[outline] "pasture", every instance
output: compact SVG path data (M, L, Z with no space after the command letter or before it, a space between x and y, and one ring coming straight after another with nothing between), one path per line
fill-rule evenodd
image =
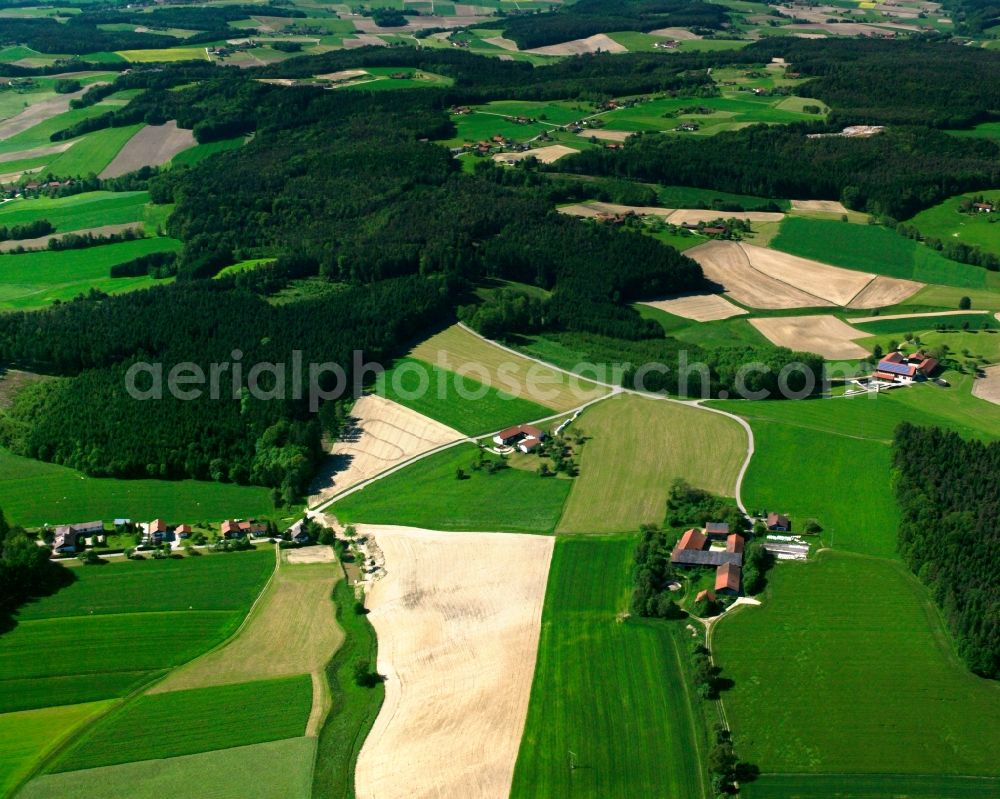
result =
M58 233L108 225L142 221L144 217L144 208L149 199L148 192L138 191L116 193L105 191L95 191L58 198L19 199L0 205L0 225L7 226L21 225L36 220L45 219L52 223Z
M154 284L154 279L148 276L116 278L109 277L110 267L148 253L173 251L179 248L181 242L167 237L156 237L116 243L87 248L50 252L44 251L0 256L0 310L25 310L48 306L56 299L66 301L95 287L110 294L116 294L148 287Z
M554 550L542 618L542 628L528 714L510 795L514 799L526 799L570 796L580 799L628 799L654 796L699 799L708 795L700 765L707 748L701 708L693 705L683 664L682 624L674 622L618 618L628 605L635 538L623 537L611 539L558 539ZM571 756L577 768L570 769Z
M217 153L239 148L246 141L242 135L231 139L225 139L204 144L199 144L180 152L173 156L170 162L170 166L193 166L208 157Z
M141 696L119 707L89 728L58 756L47 771L61 772L193 754L212 750L298 737L303 735L312 704L312 686L309 676L294 677Z
M391 369L379 376L375 389L377 394L411 409L444 425L467 435L480 435L513 425L553 416L557 410L506 392L468 376L446 370L412 358L405 358L396 362ZM488 378L486 372L479 372L480 376Z
M177 521L217 521L228 517L276 516L268 488L192 480L174 481L148 479L128 480L90 477L66 467L22 457L0 448L0 505L9 521L28 527L72 522L93 518L118 518L151 519L158 516Z
M111 706L112 702L92 702L80 704L0 714L0 795L9 796L9 792L30 773L39 761L70 733Z
M533 472L511 468L492 473L472 470L479 451L473 444L462 444L424 458L337 501L329 510L343 523L365 522L375 524L388 524L457 531L493 531L535 533L551 533L559 520L573 481L561 478L542 478ZM468 479L456 479L457 469L462 469Z
M112 127L90 133L82 137L69 149L49 161L45 171L61 178L72 177L84 177L101 173L115 158L133 137L139 133L143 126L139 124L125 127Z
M998 226L996 213L960 213L959 202L979 195L1000 204L1000 190L995 190L952 197L937 205L920 212L906 223L916 228L926 237L936 238L946 242L958 242L983 249L1000 255L1000 226Z
M970 289L1000 289L1000 275L979 267L948 260L934 250L883 227L803 218L789 217L781 225L779 233L771 242L771 248L802 257L820 260L841 267L898 278Z
M259 799L311 799L310 773L315 750L315 739L300 737L177 757L47 775L33 779L19 795L23 799L162 799L166 796L188 795L195 780L199 796L215 799L245 799L249 796Z
M334 584L343 572L335 562L309 565L293 565L282 563L240 633L222 647L207 653L173 672L150 691L156 693L221 685L321 671L343 641L344 634L335 621L335 609L330 597Z
M1000 794L1000 780L989 778L976 778L930 775L887 774L881 775L841 774L767 774L752 783L741 786L741 795L749 799L866 799L885 799L888 795L898 799L979 799Z
M450 371L465 375L517 397L527 399L558 411L567 411L606 394L608 390L585 379L576 377L510 352L489 342L460 326L455 325L421 343L409 353L411 357Z
M900 563L827 551L813 564L781 564L772 571L763 607L745 608L720 621L713 634L715 659L735 686L724 695L726 711L743 757L759 765L763 772L995 776L1000 774L1000 737L982 734L1000 714L1000 685L974 676L961 664L929 594Z
M736 422L723 416L678 403L629 395L620 395L588 408L569 429L583 432L589 439L580 456L580 474L575 480L557 529L558 533L599 533L636 531L642 523L662 523L666 513L666 499L672 480L680 477L699 487L727 496L733 496L736 476L746 454L747 435Z
M190 60L210 60L206 50L202 47L178 47L174 48L116 51L116 55L127 61L135 63L170 62Z

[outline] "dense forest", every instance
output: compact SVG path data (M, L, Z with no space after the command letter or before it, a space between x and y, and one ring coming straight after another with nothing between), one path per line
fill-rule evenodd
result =
M19 527L11 527L0 509L0 632L5 632L12 623L11 615L16 608L31 598L46 595L74 580L72 573L49 560L49 549L41 547Z
M930 590L957 641L959 653L973 671L985 677L1000 678L1000 575L997 570L1000 554L1000 442L965 441L956 433L904 424L895 433L894 456L896 496L903 512L898 541L899 551L912 570Z

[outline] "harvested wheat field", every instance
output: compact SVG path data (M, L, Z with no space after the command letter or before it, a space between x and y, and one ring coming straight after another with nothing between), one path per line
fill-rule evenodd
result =
M507 799L528 706L539 637L541 615L554 541L551 537L480 533L446 533L410 528L361 525L360 532L373 535L383 555L386 574L369 589L366 603L379 641L377 670L385 677L385 701L358 758L355 779L358 799Z
M517 43L511 40L501 36L493 36L495 37L483 38L482 41L486 43L491 44L499 48L510 51L517 51L518 47Z
M775 345L789 348L793 350L814 353L829 359L850 359L863 358L869 355L867 350L855 343L855 339L866 337L870 334L855 328L833 316L825 315L759 318L749 319L750 323Z
M594 138L599 140L603 140L617 142L623 142L631 136L636 134L634 131L624 131L596 128L594 129L588 129L580 131L577 135L584 138Z
M550 145L521 152L500 153L493 155L493 160L500 163L514 163L529 158L536 158L539 162L547 164L552 163L565 156L579 152L575 149L564 145Z
M847 305L877 276L873 274L844 269L770 249L747 244L740 244L752 267L764 274L793 286L807 293L839 305Z
M315 79L327 80L337 82L351 80L371 74L363 69L347 69L335 72L315 75Z
M176 121L172 120L162 125L146 125L128 141L111 162L100 174L101 178L117 177L145 166L159 166L168 162L178 153L193 146L197 143L191 130L178 128Z
M972 391L973 396L1000 405L1000 364L985 368L985 377L976 379L973 384Z
M721 218L745 220L752 222L781 222L786 215L780 212L742 211L738 212L691 209L678 209L667 219L673 225L694 224L713 221Z
M833 303L809 294L779 280L767 276L753 268L744 250L735 242L715 240L685 251L685 255L692 258L701 265L707 278L721 285L738 303L755 308L768 309L782 309L802 307L833 306Z
M604 34L597 34L586 38L569 41L558 44L531 49L526 51L537 54L563 56L602 52L611 53L621 53L628 52L627 48Z
M394 466L445 444L465 438L461 433L400 404L376 395L365 395L357 400L352 408L350 425L330 448L330 455L314 482L308 504L315 505Z
M358 48L368 46L376 46L387 47L388 43L374 34L358 33L351 37L342 39L343 47L349 49Z
M556 208L560 213L582 217L595 217L602 214L626 214L630 213L640 216L653 215L660 216L665 219L675 212L675 209L664 208L652 206L634 206L596 201L583 202Z
M660 36L679 41L701 39L702 37L684 28L672 27L668 27L649 31L650 35L656 36Z
M454 325L420 344L410 352L409 356L450 371L465 374L513 396L528 399L558 411L567 411L608 394L609 390L585 379L570 375L507 350L481 338L460 325Z
M330 597L334 585L341 576L340 568L333 562L306 565L281 564L242 629L222 647L207 653L176 670L150 690L151 694L312 673L321 671L343 640L343 632L335 621L335 609Z
M749 313L744 309L739 307L718 294L693 294L661 300L640 303L655 308L671 314L696 321L703 322L720 320Z
M791 200L790 203L792 211L823 212L828 213L845 214L849 213L848 209L839 201L825 200Z
M300 548L286 550L283 554L286 563L293 565L304 565L322 563L332 563L336 561L335 553L331 547L322 545L313 545Z
M878 276L854 297L846 307L853 309L868 309L885 307L897 304L911 296L921 289L925 287L924 283L909 280Z
M140 234L144 231L143 223L122 223L69 231L61 231L43 236L30 239L7 240L0 243L0 253L6 253L21 249L29 251L48 249L48 242L52 239L60 239L67 233L71 232L78 235L108 236L121 233L131 229Z

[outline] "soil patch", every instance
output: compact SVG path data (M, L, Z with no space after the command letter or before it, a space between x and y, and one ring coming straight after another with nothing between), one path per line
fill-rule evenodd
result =
M854 309L870 309L890 306L900 303L923 288L925 284L914 281L883 276L878 276L864 288L846 307Z
M197 144L191 130L178 128L176 121L172 120L162 125L147 125L132 137L119 152L112 161L100 174L101 178L117 177L145 166L160 166L170 161L176 154Z
M531 49L526 52L547 55L574 55L600 52L615 53L621 53L628 52L627 48L604 34L597 34L586 38L574 40L558 44Z
M786 347L793 350L814 353L829 359L852 359L868 357L869 352L853 341L868 336L866 332L856 329L834 316L825 314L793 317L774 317L749 319L750 323L775 345Z
M995 365L985 369L985 377L976 379L973 384L972 391L973 396L996 404L1000 404L1000 365Z

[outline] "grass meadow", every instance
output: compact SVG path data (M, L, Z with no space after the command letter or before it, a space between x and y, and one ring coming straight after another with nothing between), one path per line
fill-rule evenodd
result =
M0 796L10 796L8 792L29 775L36 763L56 746L67 735L109 707L112 702L92 702L88 703L0 714Z
M231 139L225 139L204 144L199 144L180 152L171 159L170 166L193 166L208 157L217 153L239 148L246 141L242 135Z
M303 736L312 703L312 685L308 675L142 696L117 708L79 736L49 767L49 772L62 772L191 754Z
M527 719L513 780L511 799L562 797L605 799L631 799L635 797L683 797L693 799L707 796L701 768L706 742L700 707L693 707L682 663L686 657L679 639L685 634L680 623L635 619L622 622L618 614L627 609L635 538L625 537L610 539L589 538L559 539L554 550L542 619L541 636ZM570 769L570 751L577 768Z
M937 205L922 211L908 221L925 236L946 241L956 241L983 249L1000 255L1000 228L996 220L997 214L974 213L970 214L958 212L958 206L960 199L983 195L988 198L1000 199L1000 191L996 190L992 192L980 192L952 197Z
M19 794L20 799L162 799L169 796L194 795L216 799L311 799L310 775L315 751L315 739L300 737L191 755L46 775L34 779ZM197 794L191 793L195 783Z
M97 174L107 167L122 148L144 125L138 124L125 127L112 127L90 133L83 137L69 149L55 157L47 164L46 171L60 177L84 177L90 174Z
M1000 322L990 314L976 313L968 313L932 317L888 319L880 319L855 325L860 329L873 335L900 334L911 332L922 337L925 332L933 330L939 324L944 324L951 328L960 328L966 323L975 330L985 327L992 329L1000 328ZM850 324L851 318L846 319Z
M377 380L376 393L427 416L467 435L480 435L514 425L556 415L556 410L527 399L521 398L484 384L473 378L439 368L413 358L403 358Z
M557 529L561 533L603 533L636 531L642 523L662 523L666 513L666 500L672 480L681 476L694 485L727 496L733 496L737 474L746 454L747 440L745 432L736 422L723 416L677 403L628 395L619 395L587 409L572 426L590 439L580 454L580 474L575 480Z
M741 786L741 795L747 799L864 799L884 799L888 796L901 799L978 799L1000 795L1000 780L989 778L972 778L941 775L922 775L892 774L880 775L834 774L811 775L803 774L767 774L754 782Z
M128 480L89 477L66 467L22 457L0 448L0 505L9 521L28 527L50 524L69 523L99 518L108 519L119 518L148 519L162 517L174 522L219 521L228 517L276 516L268 488L202 481Z
M79 122L90 119L120 108L116 103L103 102L84 108L69 110L43 121L0 142L0 154L12 153L39 147L45 147L52 145L51 135L56 132L72 126ZM9 171L9 165L4 165L4 171Z
M151 253L178 250L180 241L165 237L155 237L79 249L56 252L40 251L0 256L0 310L27 310L46 306L56 299L66 301L93 288L113 294L149 287L155 282L150 276L111 278L109 274L111 266Z
M359 522L405 525L448 531L464 531L552 533L558 521L573 481L561 478L542 478L533 472L511 467L492 474L470 468L477 458L478 448L471 444L462 444L422 459L403 469L371 484L335 503L331 510L343 524ZM456 469L463 469L468 477L461 480L456 477Z
M108 225L142 221L144 217L144 208L149 199L148 192L138 191L115 193L107 191L95 191L59 198L20 199L0 205L0 225L13 226L44 219L52 223L58 233Z
M788 216L782 223L778 235L772 239L770 246L777 250L846 268L928 283L971 289L1000 289L1000 274L990 272L980 267L960 263L947 259L934 250L883 227L874 225L861 225Z
M768 772L858 774L1000 775L1000 737L987 733L1000 715L1000 684L973 676L958 659L939 614L926 591L901 563L828 551L811 564L781 564L772 571L763 607L745 608L722 620L713 631L714 659L735 686L724 694L726 711L742 756Z
M116 51L116 55L127 61L135 63L170 62L190 60L210 60L204 47L178 47L174 48Z

